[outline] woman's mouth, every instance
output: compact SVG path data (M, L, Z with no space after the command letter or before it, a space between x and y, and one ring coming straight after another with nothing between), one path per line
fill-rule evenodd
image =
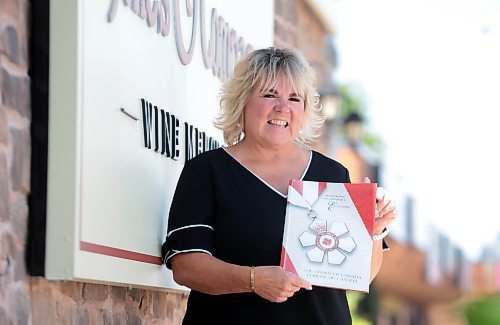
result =
M274 120L269 120L267 123L271 125L283 127L287 127L288 126L288 122L286 121L280 120L276 120L272 119Z

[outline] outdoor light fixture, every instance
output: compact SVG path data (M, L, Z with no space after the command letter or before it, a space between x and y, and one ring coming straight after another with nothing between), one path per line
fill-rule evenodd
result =
M358 144L362 137L363 133L363 120L361 116L357 113L353 112L346 117L344 121L344 130L346 138L352 145Z
M327 121L334 120L340 113L340 109L341 99L340 94L336 85L329 79L324 85L324 86L319 89L320 98L320 102L322 109L322 111Z

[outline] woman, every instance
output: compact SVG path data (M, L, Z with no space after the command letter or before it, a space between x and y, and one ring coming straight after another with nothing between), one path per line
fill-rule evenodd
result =
M318 104L318 95L313 86L314 72L301 55L294 50L269 48L252 52L236 65L233 76L224 87L221 98L221 114L215 125L222 130L227 147L204 153L187 162L180 177L170 210L167 239L162 250L165 263L173 272L175 281L192 289L183 324L350 324L351 320L345 291L320 287L313 287L306 281L279 268L288 183L289 179L297 179L345 183L350 181L347 169L334 161L308 148L323 121ZM378 215L373 232L379 234L390 224L396 215L396 211L389 199L383 197L377 202ZM371 277L377 275L382 259L382 240L374 241Z

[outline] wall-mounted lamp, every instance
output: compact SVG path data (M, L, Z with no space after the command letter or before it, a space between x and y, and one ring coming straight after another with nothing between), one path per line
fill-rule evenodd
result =
M320 103L322 107L322 111L327 121L334 120L340 113L340 108L341 100L340 93L337 86L329 79L319 90L320 98Z
M363 120L361 116L356 112L352 112L345 118L344 123L344 128L345 136L348 141L351 145L356 146L362 138L363 134Z

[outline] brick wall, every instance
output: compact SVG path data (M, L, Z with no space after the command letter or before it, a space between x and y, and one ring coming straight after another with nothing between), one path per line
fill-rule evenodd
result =
M318 86L322 85L325 81L334 64L327 56L326 41L327 32L306 0L275 0L274 35L274 42L276 46L283 47L292 47L296 48L302 52L308 61L315 70L317 75Z
M328 56L328 52L326 39L328 32L322 24L307 0L275 0L274 31L274 40L275 46L282 47L292 47L297 49L302 52L307 60L314 69L316 73L317 81L315 86L319 89L330 77L330 73L335 67L336 63ZM327 133L329 131L324 128L320 132L321 135L313 145L313 149L327 155L329 154L329 139Z

